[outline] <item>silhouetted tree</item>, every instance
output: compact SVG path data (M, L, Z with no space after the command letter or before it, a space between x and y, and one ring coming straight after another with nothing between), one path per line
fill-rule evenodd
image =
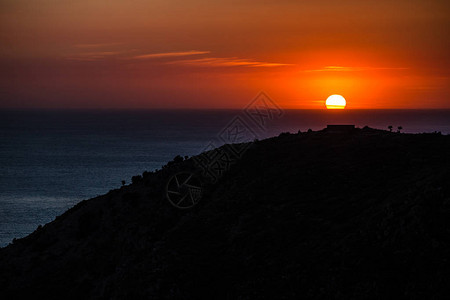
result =
M398 126L398 131L396 132L402 132L400 131L404 128L402 126Z
M177 155L173 160L174 163L179 163L183 162L183 157L179 155Z
M389 125L388 128L390 132L392 132L393 126L391 125Z
M123 180L121 182L123 187L126 183L126 182L127 181Z
M182 163L184 160L182 156L178 155L174 157L172 161L169 161L165 166L164 164L163 169L165 169L174 165Z

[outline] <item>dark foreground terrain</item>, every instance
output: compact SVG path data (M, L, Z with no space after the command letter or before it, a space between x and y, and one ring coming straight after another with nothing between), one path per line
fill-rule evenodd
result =
M204 191L200 203L191 209L180 210L172 206L164 196L165 185L172 175L181 170L197 170L192 160L178 158L159 171L134 178L134 183L93 199L84 201L30 235L0 250L0 299L32 298L45 299L213 299L386 298L437 299L450 297L450 137L437 134L398 134L364 128L347 133L314 132L295 134L282 134L278 137L253 143L239 160L215 183L203 177Z

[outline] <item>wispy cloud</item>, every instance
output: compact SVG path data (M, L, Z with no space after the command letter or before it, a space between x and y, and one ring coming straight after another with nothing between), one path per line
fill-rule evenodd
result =
M362 71L381 70L405 70L409 68L393 67L354 67L334 66L325 66L325 67L318 69L303 70L303 72L358 72Z
M79 44L78 48L87 50L89 49L94 51L87 51L68 55L64 57L69 60L84 61L95 61L113 58L137 60L153 60L159 63L191 66L208 67L275 67L288 66L292 64L273 62L269 62L259 61L234 57L205 57L193 59L181 59L184 57L198 55L206 55L212 53L209 51L200 51L196 50L172 52L153 53L130 56L130 51L134 51L136 50L124 51L100 51L100 48L105 47L106 49L107 44Z
M65 58L69 60L84 61L93 61L100 60L113 57L121 54L124 52L116 51L95 51L93 52L84 52L75 54L67 55Z
M122 44L120 43L87 43L83 44L78 44L72 45L76 48L83 49L91 49L107 47L116 46Z
M211 52L209 51L204 51L190 50L192 51L172 52L154 53L139 55L132 57L134 59L154 59L172 57L177 57L195 55L208 54Z
M246 59L241 59L233 57L231 58L207 58L184 60L180 60L169 62L171 64L176 64L198 66L221 67L234 67L238 66L251 67L272 67L287 66L291 64L268 62L257 61Z

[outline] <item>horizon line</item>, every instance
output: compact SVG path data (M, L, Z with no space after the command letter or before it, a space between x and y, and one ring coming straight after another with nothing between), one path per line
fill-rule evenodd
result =
M226 111L226 110L230 111L245 110L245 107L237 108L194 108L190 107L182 108L184 107L167 108L161 107L147 108L135 108L131 107L121 108L114 107L104 108L91 108L87 107L73 108L51 107L40 107L8 108L10 107L2 108L0 106L0 112L17 111L85 111L115 111L113 112L122 111ZM407 110L411 111L418 110L450 110L450 107L438 108L348 108L337 110L332 110L324 108L285 108L281 107L282 110L289 111L330 111L338 113L348 111L359 111L363 110L368 111L393 110L391 111L400 110Z

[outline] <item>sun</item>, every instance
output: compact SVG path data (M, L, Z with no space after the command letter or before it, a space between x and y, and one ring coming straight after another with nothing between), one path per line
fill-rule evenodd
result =
M327 109L344 109L346 106L346 101L344 97L340 95L335 94L330 96L329 96L326 101L326 105Z

